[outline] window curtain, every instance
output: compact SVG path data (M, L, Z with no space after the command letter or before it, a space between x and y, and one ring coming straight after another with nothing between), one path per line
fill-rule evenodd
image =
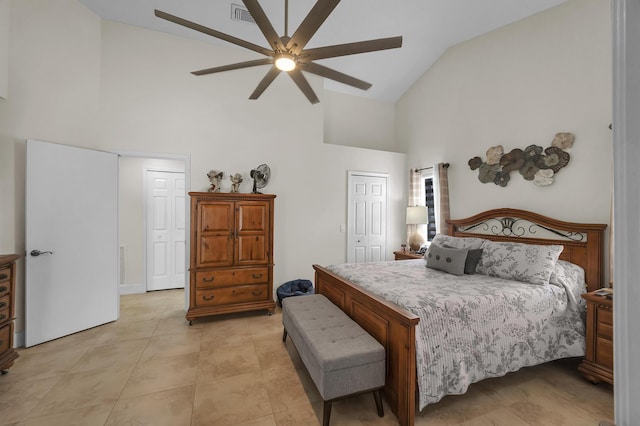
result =
M448 234L448 227L447 220L450 219L449 195L448 180L448 163L439 163L434 166L434 181L435 203L436 228L438 233L444 234Z
M419 206L424 206L425 202L424 189L423 191L424 184L421 172L415 169L410 169L409 174L409 184L408 203L408 207ZM414 225L407 225L406 236L406 241L408 241L410 235L414 233L419 225L412 224Z

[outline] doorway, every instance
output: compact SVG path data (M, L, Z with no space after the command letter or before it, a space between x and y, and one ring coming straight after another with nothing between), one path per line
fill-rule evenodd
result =
M378 173L348 171L348 209L347 234L347 262L351 263L385 261L386 257L387 234L388 174Z
M119 289L121 295L138 293L169 288L186 288L185 281L189 252L189 236L186 230L186 219L189 213L187 194L189 189L188 171L189 167L189 159L183 156L121 153L119 163ZM170 178L162 184L172 186L171 190L164 191L170 198L164 198L162 185L153 189L152 176ZM159 228L167 227L166 232ZM166 204L165 208L160 208L162 204Z

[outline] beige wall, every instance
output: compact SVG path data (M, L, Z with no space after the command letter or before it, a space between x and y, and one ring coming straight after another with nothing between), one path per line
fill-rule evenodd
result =
M612 120L610 2L601 0L573 0L554 8L451 48L439 60L396 104L396 132L398 145L407 149L410 167L425 167L440 161L450 162L449 174L451 214L454 218L465 217L490 208L503 207L521 208L569 221L609 223L612 180L612 133L608 127ZM549 146L556 132L573 132L576 138L569 165L560 171L551 187L539 187L514 172L507 187L481 183L466 162L474 156L486 157L485 152L489 147L500 144L508 151L533 144Z
M190 188L195 191L208 189L207 173L211 168L245 175L241 192L250 192L249 170L264 162L271 166L272 179L265 191L277 194L275 213L275 286L292 279L313 277L312 263L328 264L346 260L346 234L340 232L340 225L346 223L346 188L347 170L390 173L390 231L387 254L400 245L403 226L402 211L406 162L405 154L323 144L323 104L311 105L290 80L281 75L257 102L246 99L266 71L258 68L199 78L192 76L190 70L246 59L241 49L222 47L101 20L74 0L12 0L9 60L9 98L0 102L0 188L3 200L0 216L0 253L24 253L24 198L25 140L29 138L104 150L183 155L191 159ZM19 261L17 331L23 331L24 261ZM322 101L324 97L321 80L312 76L308 78Z
M391 102L374 100L326 91L323 99L324 111L324 143L391 151L400 152L395 145L394 127L395 123L395 104Z

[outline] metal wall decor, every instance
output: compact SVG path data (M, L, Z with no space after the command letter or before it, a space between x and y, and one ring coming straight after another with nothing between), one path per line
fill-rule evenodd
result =
M505 188L511 177L511 172L519 172L525 180L531 181L538 186L547 186L552 184L557 173L570 162L570 155L565 150L572 147L575 139L573 133L557 133L550 146L546 148L536 145L531 145L523 149L514 149L506 154L502 145L491 147L486 152L486 162L477 156L469 160L468 164L472 170L478 170L478 179L483 183L492 183Z

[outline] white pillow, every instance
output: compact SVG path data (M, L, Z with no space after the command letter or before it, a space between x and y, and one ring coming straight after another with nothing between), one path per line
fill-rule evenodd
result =
M467 238L450 236L441 234L437 234L431 242L443 247L447 247L459 249L467 248L468 249L479 249L482 245L485 240L481 238L475 238L471 237Z
M550 277L558 260L558 258L564 247L560 245L538 245L509 242L497 242L485 240L482 246L483 251L476 270L477 273L534 284L545 285L549 283Z

